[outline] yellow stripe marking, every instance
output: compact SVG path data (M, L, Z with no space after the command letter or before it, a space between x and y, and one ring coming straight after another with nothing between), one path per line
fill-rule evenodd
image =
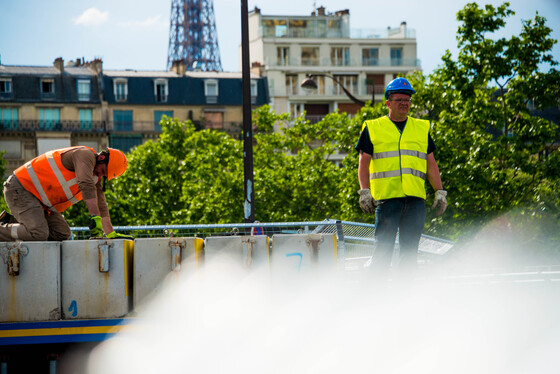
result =
M116 333L122 330L123 326L95 326L91 327L79 327L57 328L34 329L6 330L0 331L0 338L9 337L24 337L39 336L62 335L70 335L93 334Z

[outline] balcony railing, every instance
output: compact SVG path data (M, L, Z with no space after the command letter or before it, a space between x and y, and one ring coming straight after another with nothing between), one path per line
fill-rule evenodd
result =
M53 121L27 120L10 120L6 121L0 121L0 131L49 131L72 132L106 132L105 122L101 121L65 121L63 120L59 121L51 120Z
M278 67L287 66L291 67L308 66L335 67L389 67L393 66L406 67L420 67L421 63L420 59L410 58L358 58L346 60L341 64L337 61L333 62L331 58L324 58L320 59L314 58L307 58L303 59L297 58L292 58L280 60L275 57L271 58L265 58L265 64L268 66Z
M13 98L13 95L11 91L7 92L0 92L0 100L9 100Z

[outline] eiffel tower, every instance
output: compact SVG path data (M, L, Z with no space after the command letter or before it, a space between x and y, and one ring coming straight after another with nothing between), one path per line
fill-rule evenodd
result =
M211 71L222 71L222 68L217 37L213 4L212 0L172 0L167 67L169 70L174 61L182 60L186 65L186 69L190 71L194 70Z

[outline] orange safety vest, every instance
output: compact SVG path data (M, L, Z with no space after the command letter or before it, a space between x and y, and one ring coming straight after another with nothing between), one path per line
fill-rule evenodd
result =
M77 147L68 147L47 152L29 161L14 171L14 173L24 188L38 198L44 206L51 210L62 212L74 204L82 200L82 195L79 190L76 178L76 173L65 168L62 163L61 158L62 154ZM89 149L95 154L95 150L89 147L79 146Z

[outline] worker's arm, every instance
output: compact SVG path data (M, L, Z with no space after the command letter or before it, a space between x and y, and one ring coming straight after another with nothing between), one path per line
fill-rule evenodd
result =
M372 156L364 152L360 151L359 159L358 174L359 183L361 189L369 189L370 185L369 168Z
M442 190L443 188L440 174L438 166L433 153L427 154L427 178L430 184L434 190Z
M447 206L447 191L443 190L440 173L435 158L431 152L427 157L427 178L433 189L436 191L432 208L436 210L436 215L438 216L442 215L445 211Z
M101 216L102 220L102 227L104 232L107 233L114 231L109 215L103 216L102 216L99 208L97 199L90 199L88 200L84 200L85 203L91 216Z

